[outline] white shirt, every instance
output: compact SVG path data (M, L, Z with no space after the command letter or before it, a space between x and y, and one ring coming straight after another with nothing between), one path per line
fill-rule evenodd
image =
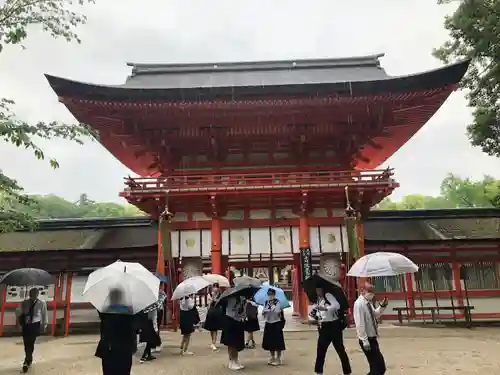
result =
M26 324L35 323L41 323L42 326L46 326L48 324L48 320L47 307L45 302L38 299L34 302L30 299L21 302L20 309L20 314L24 314L26 320L25 321ZM32 314L30 311L32 307ZM31 320L31 313L33 318Z
M368 338L378 337L378 325L376 320L383 312L386 308L381 306L374 308L373 304L369 301L363 296L359 296L355 302L353 308L353 314L358 338L364 343L368 343Z
M247 302L243 297L238 298L236 297L231 297L233 298L228 298L227 302L226 313L227 316L237 321L243 321L243 320L245 316L245 309Z
M274 303L270 303L267 301L263 309L263 315L265 319L266 323L276 323L281 321L281 312L282 310L279 301L277 301Z
M337 299L330 293L326 293L324 298L319 298L318 302L314 307L318 309L319 322L329 322L334 321L338 319L338 310L340 310L340 305ZM326 308L326 311L321 309Z

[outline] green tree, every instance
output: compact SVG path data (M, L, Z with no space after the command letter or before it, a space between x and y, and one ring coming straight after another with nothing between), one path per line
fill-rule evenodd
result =
M481 147L485 153L499 157L500 153L500 0L461 0L456 11L445 19L445 27L449 33L450 39L439 48L434 51L434 55L442 61L448 63L465 59L471 59L471 65L469 69L461 83L461 87L468 90L467 95L470 106L474 108L473 121L467 128L472 145ZM440 0L440 3L449 3L453 0Z
M76 28L86 22L86 17L72 10L87 3L93 3L93 0L4 0L0 6L0 52L8 45L21 45L28 36L28 31L38 28L56 38L63 38L69 42L74 41L80 42L76 33ZM91 134L88 128L79 124L73 125L56 122L28 124L12 112L13 101L9 99L0 97L0 141L13 144L19 147L31 150L38 159L45 159L44 151L36 144L37 138L45 139L62 138L81 144L83 139ZM34 204L33 200L24 194L22 187L13 179L7 176L0 171L0 232L33 225L32 218L29 213L15 210L20 205ZM59 164L54 158L49 160L52 167L57 168Z
M496 180L490 176L486 176L481 180L474 181L469 178L464 179L452 174L448 174L442 182L440 188L441 194L436 197L422 195L418 194L406 195L398 202L394 202L388 198L379 203L375 208L379 210L395 210L426 209L463 208L471 208L500 207L500 180Z

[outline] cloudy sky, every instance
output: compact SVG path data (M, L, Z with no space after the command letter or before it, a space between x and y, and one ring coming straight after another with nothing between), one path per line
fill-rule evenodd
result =
M80 29L81 45L55 40L33 29L24 50L8 46L0 55L0 96L14 98L17 102L17 114L27 120L59 120L72 121L72 116L57 99L42 75L47 73L82 81L107 84L122 84L129 72L125 62L202 62L337 57L385 53L382 64L390 75L414 73L438 67L440 63L431 56L432 48L439 46L448 36L442 26L444 15L454 7L436 5L436 0L255 0L251 1L217 0L96 0L97 4L83 8L89 23ZM465 128L471 117L462 93L455 93L421 131L386 163L396 169L401 188L393 195L396 199L409 193L438 194L440 182L448 172L480 179L485 174L500 176L500 160L486 156L469 145ZM60 160L61 169L51 170L46 163L36 161L31 153L0 143L0 168L21 183L29 193L54 194L73 200L85 192L94 200L119 202L118 193L123 187L123 177L130 172L99 144L93 141L81 146L59 141L43 143L47 154Z

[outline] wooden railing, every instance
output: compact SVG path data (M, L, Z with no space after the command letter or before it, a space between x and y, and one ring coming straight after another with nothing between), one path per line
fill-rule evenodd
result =
M330 188L350 186L356 187L365 186L378 186L396 187L397 183L392 179L393 171L389 169L383 170L351 171L315 171L307 172L236 174L196 175L175 176L163 177L125 178L126 189L122 195L133 193L188 192L246 190L297 188L307 189L314 188Z

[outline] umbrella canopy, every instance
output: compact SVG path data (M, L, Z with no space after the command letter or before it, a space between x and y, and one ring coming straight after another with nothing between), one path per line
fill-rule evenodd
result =
M213 284L202 276L196 276L187 279L180 283L175 289L172 296L172 300L178 300L193 294L197 293L201 290Z
M156 272L155 275L160 281L161 283L165 283L165 285L168 281L168 278L166 276L159 272Z
M164 306L164 301L165 301L167 297L165 292L163 290L159 290L158 300L154 303L147 307L143 310L144 313L148 313L155 310L163 310Z
M245 286L250 286L255 287L259 289L262 284L260 280L249 276L244 275L244 276L234 278L233 281L235 286L239 286L240 285Z
M202 276L212 284L217 284L221 287L228 288L226 287L230 287L230 283L228 279L222 275L216 274L205 274L207 275Z
M257 293L260 288L249 285L240 284L225 290L217 301L216 306L220 304L221 302L226 300L231 297L242 297L251 298Z
M0 280L0 284L4 285L15 286L41 286L50 285L55 283L55 278L47 272L47 271L35 268L21 268L9 272L3 276Z
M275 291L276 297L280 303L281 308L287 308L291 306L283 290L274 286L270 286L268 282L262 284L262 286L257 292L254 296L254 300L257 304L261 305L265 305L265 304L268 299L267 294L269 289L271 288Z
M160 280L156 276L139 263L133 263L119 261L95 271L90 274L83 291L82 296L94 306L99 312L124 313L130 313L134 314L154 303L158 300Z
M322 288L325 293L329 293L333 295L337 300L340 304L341 310L345 310L349 308L348 300L343 289L338 281L334 280L329 276L322 273L317 273L310 278L305 280L302 285L306 294L311 302L316 302L317 298L316 288Z
M398 253L384 252L378 252L363 256L357 261L354 264L350 269L347 275L355 277L366 277L389 276L395 276L407 273L414 273L418 271L418 266L408 258Z

